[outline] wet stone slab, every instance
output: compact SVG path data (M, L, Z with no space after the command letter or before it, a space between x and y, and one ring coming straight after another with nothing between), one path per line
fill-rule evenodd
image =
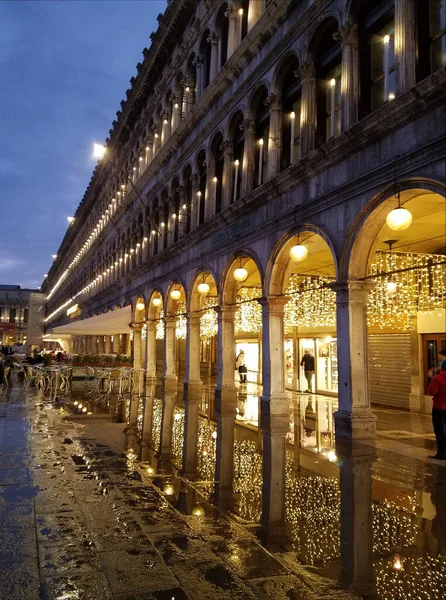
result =
M101 553L101 558L104 568L112 589L113 593L121 593L129 591L157 591L170 589L178 587L178 582L164 563L159 555L154 548L149 549L138 549L123 551L105 552Z
M39 598L40 589L39 572L36 560L31 558L25 559L22 558L18 561L2 561L0 571L0 598L6 600L35 600Z
M62 576L46 578L44 585L45 595L42 597L54 600L111 600L113 597L108 581L104 574L100 572L92 574L81 573L79 574L71 574Z

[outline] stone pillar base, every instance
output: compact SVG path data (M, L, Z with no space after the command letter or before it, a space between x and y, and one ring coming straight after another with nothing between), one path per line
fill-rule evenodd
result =
M222 388L215 388L215 397L216 409L224 411L225 406L232 405L236 406L237 401L238 391L236 387L223 386ZM235 417L235 411L234 413L234 419ZM233 407L231 406L230 411Z
M164 376L162 379L163 389L163 393L166 394L173 394L177 392L178 384L178 378L175 376Z
M335 423L335 431L336 437L347 437L355 439L374 439L376 436L376 417L368 408L360 411L358 410L352 414L344 411L338 411L334 413Z
M183 385L184 387L184 400L186 401L190 399L201 399L202 394L203 384L201 380L197 380L195 381L184 381Z
M422 413L426 412L425 409L425 401L424 394L416 393L409 393L409 408L410 412Z

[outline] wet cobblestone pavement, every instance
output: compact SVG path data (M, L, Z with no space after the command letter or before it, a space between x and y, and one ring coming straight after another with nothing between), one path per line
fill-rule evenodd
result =
M59 409L34 392L26 392L17 385L9 393L8 402L0 402L0 600L28 599L99 600L108 598L134 600L212 600L239 599L310 600L318 598L342 600L352 597L327 580L285 562L280 555L271 555L246 529L205 501L185 481L175 502L170 502L161 478L148 475L144 465L134 460L134 455L117 453L85 434L79 424L62 418ZM192 504L200 509L190 511Z

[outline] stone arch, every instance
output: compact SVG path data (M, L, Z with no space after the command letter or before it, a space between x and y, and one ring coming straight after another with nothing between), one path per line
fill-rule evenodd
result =
M336 23L336 29L340 28L342 24L342 19L339 13L335 10L331 9L324 12L319 18L315 20L307 31L307 43L304 47L302 53L303 61L314 60L314 53L320 43L322 37L334 22Z
M290 265L292 261L289 254L291 247L297 243L297 236L299 233L299 242L307 246L311 253L311 238L315 235L322 239L325 245L331 253L331 257L333 261L335 273L337 278L337 266L338 262L333 242L325 231L319 227L311 224L303 224L294 228L281 237L271 254L265 273L264 284L265 296L279 296L284 294L286 278L290 270Z
M216 289L217 303L218 301L218 280L214 269L208 266L204 266L196 271L190 283L187 301L187 308L188 312L195 312L203 308L203 296L198 293L197 288L199 284L203 282L209 284L211 293L213 284Z
M148 300L148 316L149 320L155 320L159 319L160 311L164 309L164 297L162 292L160 288L155 288L150 291L147 298ZM162 303L158 306L155 306L153 303L154 298L160 299Z
M187 301L187 290L185 284L179 277L169 283L166 291L165 300L165 316L175 316L178 311L178 303L182 301L185 302ZM177 290L181 292L181 297L178 301L171 298L171 293L173 290Z
M226 305L235 304L238 286L238 282L231 276L236 268L245 266L249 261L253 262L259 274L260 280L260 285L263 295L264 285L264 269L260 259L255 253L247 249L243 249L234 253L228 260L221 275L220 281L221 281L219 293L219 304Z
M145 300L143 294L140 294L134 297L133 303L134 309L132 312L133 318L134 321L139 323L145 320L147 312L147 308ZM143 308L139 307L143 304Z
M340 260L339 273L339 279L360 279L368 275L368 264L375 240L385 221L387 215L395 206L395 184L393 183L378 193L362 208L348 232ZM419 178L401 180L396 184L400 193L402 206L410 200L426 192L436 193L446 199L446 184L434 180Z
M284 73L286 70L286 65L294 60L298 63L299 67L302 63L301 56L297 50L291 47L281 58L279 62L275 67L271 80L273 82L271 88L273 93L280 97L283 86Z
M262 95L269 96L269 82L265 80L262 80L256 84L256 85L249 95L247 106L248 106L247 113L247 118L251 120L255 118L256 108L257 110L257 104L262 96Z
M241 122L243 122L246 109L243 105L239 105L230 113L226 126L224 136L225 139L232 139L234 132L234 127L239 120L241 113Z

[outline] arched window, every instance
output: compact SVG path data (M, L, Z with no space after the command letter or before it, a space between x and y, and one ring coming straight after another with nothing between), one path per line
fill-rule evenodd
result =
M186 116L195 102L196 82L195 55L193 52L189 59L186 70L185 77L183 81L182 108L182 119Z
M197 199L198 225L204 224L205 218L206 192L207 176L207 165L206 154L204 150L201 150L198 155L197 160L198 189L197 194L198 198Z
M394 0L365 0L360 4L359 23L360 65L360 119L375 110L388 101L395 98L395 63L394 40Z
M213 214L217 214L221 211L222 203L222 187L224 164L224 158L223 137L221 133L217 133L212 142L211 147L211 154L214 167L214 174L210 192L213 196L213 205L215 213Z
M242 173L245 139L245 134L243 124L244 117L242 112L238 111L232 118L229 128L229 139L233 147L233 173L232 184L231 203L241 198Z
M161 192L161 200L159 209L160 211L160 229L162 240L162 247L165 248L168 246L168 231L169 213L168 192L166 189Z
M417 5L418 45L418 70L417 77L419 81L446 65L446 0L418 0Z
M342 53L340 40L335 38L338 31L338 25L336 19L327 19L322 25L315 37L311 51L315 59L316 93L316 145L320 145L340 133L341 121L340 117L341 103L341 79Z
M210 36L210 32L208 28L205 32L202 37L199 49L199 55L200 63L197 67L200 69L201 79L199 88L199 92L201 95L208 86L210 82L211 54L211 45L209 40ZM198 87L198 80L197 85Z
M227 18L228 10L228 4L224 3L221 7L216 18L215 28L216 30L216 34L218 37L219 57L218 64L220 69L226 62L228 55L228 47L229 27L228 16Z
M251 112L254 116L255 128L255 163L253 187L257 187L266 181L268 162L268 146L270 117L269 108L266 103L268 95L266 87L261 86L257 91L253 98Z
M192 177L192 169L188 164L183 171L183 190L184 198L183 196L184 203L180 209L180 217L179 215L180 223L180 235L184 235L190 232L191 216L192 196L193 192Z
M278 77L278 82L282 89L281 97L282 115L282 147L280 168L283 170L300 159L300 123L301 101L301 82L299 76L299 64L296 57L290 57L283 64Z
M178 178L175 178L172 183L172 197L171 216L170 220L171 238L173 243L177 241L179 236L179 231L180 223L179 219L180 215L180 189L179 182Z

